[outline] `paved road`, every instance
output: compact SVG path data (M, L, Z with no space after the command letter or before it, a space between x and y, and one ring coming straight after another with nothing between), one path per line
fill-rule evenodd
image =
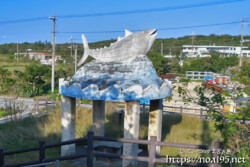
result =
M35 103L33 98L23 98L0 96L0 108L6 108L6 106L10 106L14 107L15 104L15 107L20 107L21 111L22 109L23 111L22 113L15 116L15 118L19 119L23 119L30 116L31 115L31 111L33 110L35 106L34 105ZM13 119L13 116L6 116L8 117L0 118L0 124L3 124Z
M33 98L23 98L17 97L19 98L11 97L4 97L0 96L0 107L6 107L6 103L8 105L10 105L11 102L13 107L13 105L14 101L17 106L22 106L22 108L25 108L25 111L32 111L33 108L34 110L34 105L35 103Z

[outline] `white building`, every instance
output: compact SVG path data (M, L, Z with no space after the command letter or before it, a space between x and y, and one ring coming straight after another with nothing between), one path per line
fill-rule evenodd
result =
M169 55L165 55L162 57L169 58L175 58L177 56Z
M51 53L41 52L30 52L26 53L18 53L18 55L28 56L30 60L31 59L40 60L40 64L49 65L53 64L52 63L52 55ZM57 60L61 60L61 55L56 55L55 58L55 63ZM17 55L17 53L14 54Z
M182 51L183 53L187 53L187 57L191 58L196 57L210 57L210 52L214 51L220 53L228 55L228 56L233 55L240 55L240 46L223 46L203 45L193 45L195 46L189 45L183 45L183 49ZM244 57L250 57L250 50L243 50L249 48L247 47L242 47L243 58Z

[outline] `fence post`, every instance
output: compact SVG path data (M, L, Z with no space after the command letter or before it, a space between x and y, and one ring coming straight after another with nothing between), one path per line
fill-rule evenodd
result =
M77 99L78 104L78 108L79 107L81 103L80 102L80 98Z
M202 118L203 113L203 109L201 107L200 112L200 118Z
M4 149L2 148L0 148L0 167L3 167L4 165Z
M181 105L180 109L180 113L181 115L183 111L183 107Z
M118 116L119 114L119 125L123 124L122 123L122 117L124 112L122 111L124 110L120 110Z
M45 104L45 109L46 113L47 111L48 106L47 105L48 99L46 97Z
M93 141L94 131L88 131L87 140L88 144L87 151L87 167L93 167Z
M37 99L36 102L36 111L38 114L39 110L39 99Z
M156 147L157 137L155 136L151 136L150 139L150 143L149 154L148 167L154 167L155 163L156 153Z
M53 97L52 100L52 108L55 107L55 101Z
M218 149L221 149L221 142L220 141L216 141L214 142L213 153L213 158L216 159L217 159L217 156L219 160L220 152L218 155L218 151L221 151ZM215 161L214 167L220 167L221 165L216 162Z
M39 148L40 146L39 153L39 162L42 163L43 163L43 162L45 158L45 150L44 145L45 147L45 141L44 140L40 140L39 143ZM44 167L46 166L42 166L40 167Z
M56 160L56 167L60 167L60 161L58 160Z

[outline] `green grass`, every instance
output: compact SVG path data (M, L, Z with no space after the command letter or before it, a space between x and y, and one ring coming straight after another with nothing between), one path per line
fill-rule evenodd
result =
M24 72L25 68L25 66L29 65L35 62L33 61L35 60L31 60L27 57L21 56L20 55L17 63L17 60L14 55L2 54L0 54L0 66L4 68L4 69L8 69L12 74L13 77L14 74L12 73L16 70Z
M17 63L19 62L1 62L0 60L0 66L4 68L5 69L9 70L11 73L13 78L14 76L14 72L15 70L24 72L25 68L25 66L32 64L30 63L24 62L26 63L21 62Z
M0 118L7 116L12 114L14 112L9 112L1 108L0 109Z
M92 100L81 99L80 102L86 104L92 104Z
M48 143L60 142L61 138L61 130L60 107L57 106L56 111L44 116L37 118L33 118L22 120L16 122L12 122L0 126L0 146L7 150L11 150L22 149L24 148L38 146L39 140L44 140ZM86 135L88 130L91 128L92 119L88 119L93 117L91 115L91 110L83 108L78 108L77 110L76 123L77 121L76 132L76 137L79 138ZM21 162L37 160L38 158L38 152L30 152L23 154L17 154L13 156L7 156L5 160L6 164L11 163L21 163ZM47 158L53 157L60 156L60 147L55 148L47 150L46 155ZM69 166L69 164L64 165L60 163L60 166Z
M17 65L13 66L3 66L3 68L9 70L12 74L12 76L15 70L19 71L24 72L25 68L25 65Z
M0 146L7 150L14 150L37 146L39 140L44 140L48 143L60 142L61 138L61 117L60 108L58 105L55 111L39 118L32 118L6 124L0 126ZM214 132L213 123L210 121L204 121L196 117L186 116L188 115L170 114L172 115L163 115L162 140L168 142L180 143L197 144L212 145L214 140L220 140L220 134ZM123 137L123 121L119 125L118 112L110 112L116 110L115 105L111 103L106 105L105 132L105 136L112 137ZM76 113L76 138L86 136L88 130L90 130L92 126L92 113L91 109L87 109L79 106ZM29 152L31 153L18 154L14 156L7 156L5 160L8 163L14 163L28 161L37 160L38 156L38 152ZM148 123L148 113L141 113L140 122L140 128L139 139L147 139ZM179 149L163 147L160 154L164 155L179 156ZM60 147L53 149L46 150L46 158L50 158L60 156ZM73 166L68 163L61 166ZM146 146L140 145L139 148L147 148Z

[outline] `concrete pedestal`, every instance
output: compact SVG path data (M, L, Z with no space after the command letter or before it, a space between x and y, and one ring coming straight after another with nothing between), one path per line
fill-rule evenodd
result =
M104 136L104 134L105 126L104 128L105 122L105 101L103 100L93 100L93 127L94 135L97 136Z
M129 139L138 139L139 137L139 131L140 113L140 102L138 101L126 101L125 104L124 124L124 138ZM124 143L123 148L123 155L126 155L137 156L138 152L138 144L136 144ZM123 167L127 167L129 164L130 162L132 165L136 165L137 162L135 161L123 160L123 164L122 165Z
M62 132L61 141L65 141L75 139L75 124L76 106L76 98L75 98L64 96L62 94L61 99L62 99L61 106L61 118ZM75 144L71 144L69 145L61 146L61 156L64 156L71 155L75 154Z
M162 99L159 99L155 100L150 100L150 106L149 119L148 136L148 140L150 140L150 136L155 136L157 137L157 141L161 141L162 127L162 109L163 111ZM159 156L160 152L160 146L157 146L156 148L156 152Z

